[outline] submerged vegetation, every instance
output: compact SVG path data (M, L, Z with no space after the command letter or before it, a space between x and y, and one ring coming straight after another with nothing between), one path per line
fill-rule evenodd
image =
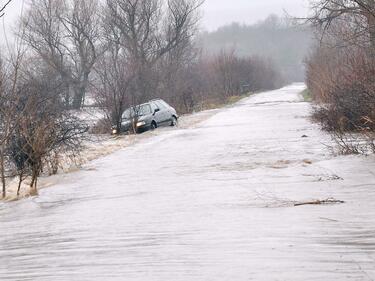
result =
M307 87L305 90L301 92L301 94L305 102L310 102L312 101L312 97L309 89Z

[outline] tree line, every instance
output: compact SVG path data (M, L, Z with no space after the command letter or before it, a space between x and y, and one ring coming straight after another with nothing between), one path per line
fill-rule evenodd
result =
M321 124L323 128L331 132L344 153L367 153L371 151L375 152L375 49L375 0L323 0L315 1L312 8L313 14L308 20L316 27L318 43L307 60L307 85L316 104L315 108L314 117Z

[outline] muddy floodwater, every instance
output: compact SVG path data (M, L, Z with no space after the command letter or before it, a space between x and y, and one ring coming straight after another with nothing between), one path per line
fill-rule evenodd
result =
M189 129L159 130L158 135L139 142L114 154L91 163L78 172L61 176L55 186L41 190L40 196L12 203L0 203L0 280L70 281L117 280L161 281L223 280L230 281L259 280L298 280L302 281L315 280L366 281L375 280L375 158L359 156L333 156L329 151L330 138L308 120L311 105L301 101L300 94L305 85L295 84L280 90L257 94L219 112L207 120ZM345 204L293 206L293 202L329 198L341 199Z

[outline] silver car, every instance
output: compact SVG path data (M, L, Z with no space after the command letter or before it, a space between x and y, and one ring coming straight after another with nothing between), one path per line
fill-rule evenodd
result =
M164 126L176 126L178 122L179 117L175 109L168 104L164 101L160 99L156 99L146 103L135 106L125 110L122 116L121 131L124 132L132 131L134 128L137 133L141 133L149 130L153 130L159 127ZM118 133L116 129L113 129L113 134Z

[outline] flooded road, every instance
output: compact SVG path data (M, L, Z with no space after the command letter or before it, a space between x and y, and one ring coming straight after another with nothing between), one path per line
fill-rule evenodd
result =
M299 93L304 86L297 84L275 91L258 94L222 111L194 128L161 131L159 135L122 150L108 157L93 162L82 171L62 176L56 186L41 190L39 197L0 205L0 280L33 280L42 281L75 280L126 280L159 281L226 280L231 281L254 280L325 280L375 280L375 158L358 156L332 157L327 146L331 139L308 121L310 105L301 101ZM334 198L347 202L339 205L292 207L293 201Z

